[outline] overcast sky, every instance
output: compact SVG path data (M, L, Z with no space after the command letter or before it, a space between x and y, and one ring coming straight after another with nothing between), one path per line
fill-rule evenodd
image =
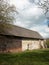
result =
M47 25L47 20L44 14L43 15L43 10L37 7L37 5L33 4L28 0L10 0L10 3L15 5L17 9L17 11L20 13L16 16L16 20L15 24L22 27L36 31L38 31L44 38L48 38L49 36L49 29ZM36 1L37 1L38 0L36 0Z

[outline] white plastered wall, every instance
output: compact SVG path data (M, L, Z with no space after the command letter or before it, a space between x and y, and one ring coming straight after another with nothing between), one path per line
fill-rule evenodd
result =
M40 49L42 45L43 49L44 48L44 44L43 41L39 40L22 40L22 51L28 50L27 49L31 50L36 49ZM28 48L28 44L29 44L29 48Z

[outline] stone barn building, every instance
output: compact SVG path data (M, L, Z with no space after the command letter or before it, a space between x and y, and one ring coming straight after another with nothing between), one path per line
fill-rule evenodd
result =
M44 42L44 40L40 34L38 32L30 30L20 27L10 24L6 24L8 23L4 24L6 23L0 23L0 52L18 52L28 50L38 49L42 48L46 48L46 46Z

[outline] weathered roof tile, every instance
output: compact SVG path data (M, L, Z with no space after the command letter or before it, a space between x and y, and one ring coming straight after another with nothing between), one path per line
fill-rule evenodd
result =
M10 24L4 23L0 23L0 34L7 35L12 35L22 37L32 38L43 39L42 37L38 32L30 30L20 27Z

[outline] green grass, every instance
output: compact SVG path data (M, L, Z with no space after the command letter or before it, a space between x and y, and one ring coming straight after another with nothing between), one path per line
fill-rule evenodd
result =
M0 54L0 65L49 65L49 49L45 49L43 50L37 50L29 51L18 53L6 53L2 54L4 53Z

